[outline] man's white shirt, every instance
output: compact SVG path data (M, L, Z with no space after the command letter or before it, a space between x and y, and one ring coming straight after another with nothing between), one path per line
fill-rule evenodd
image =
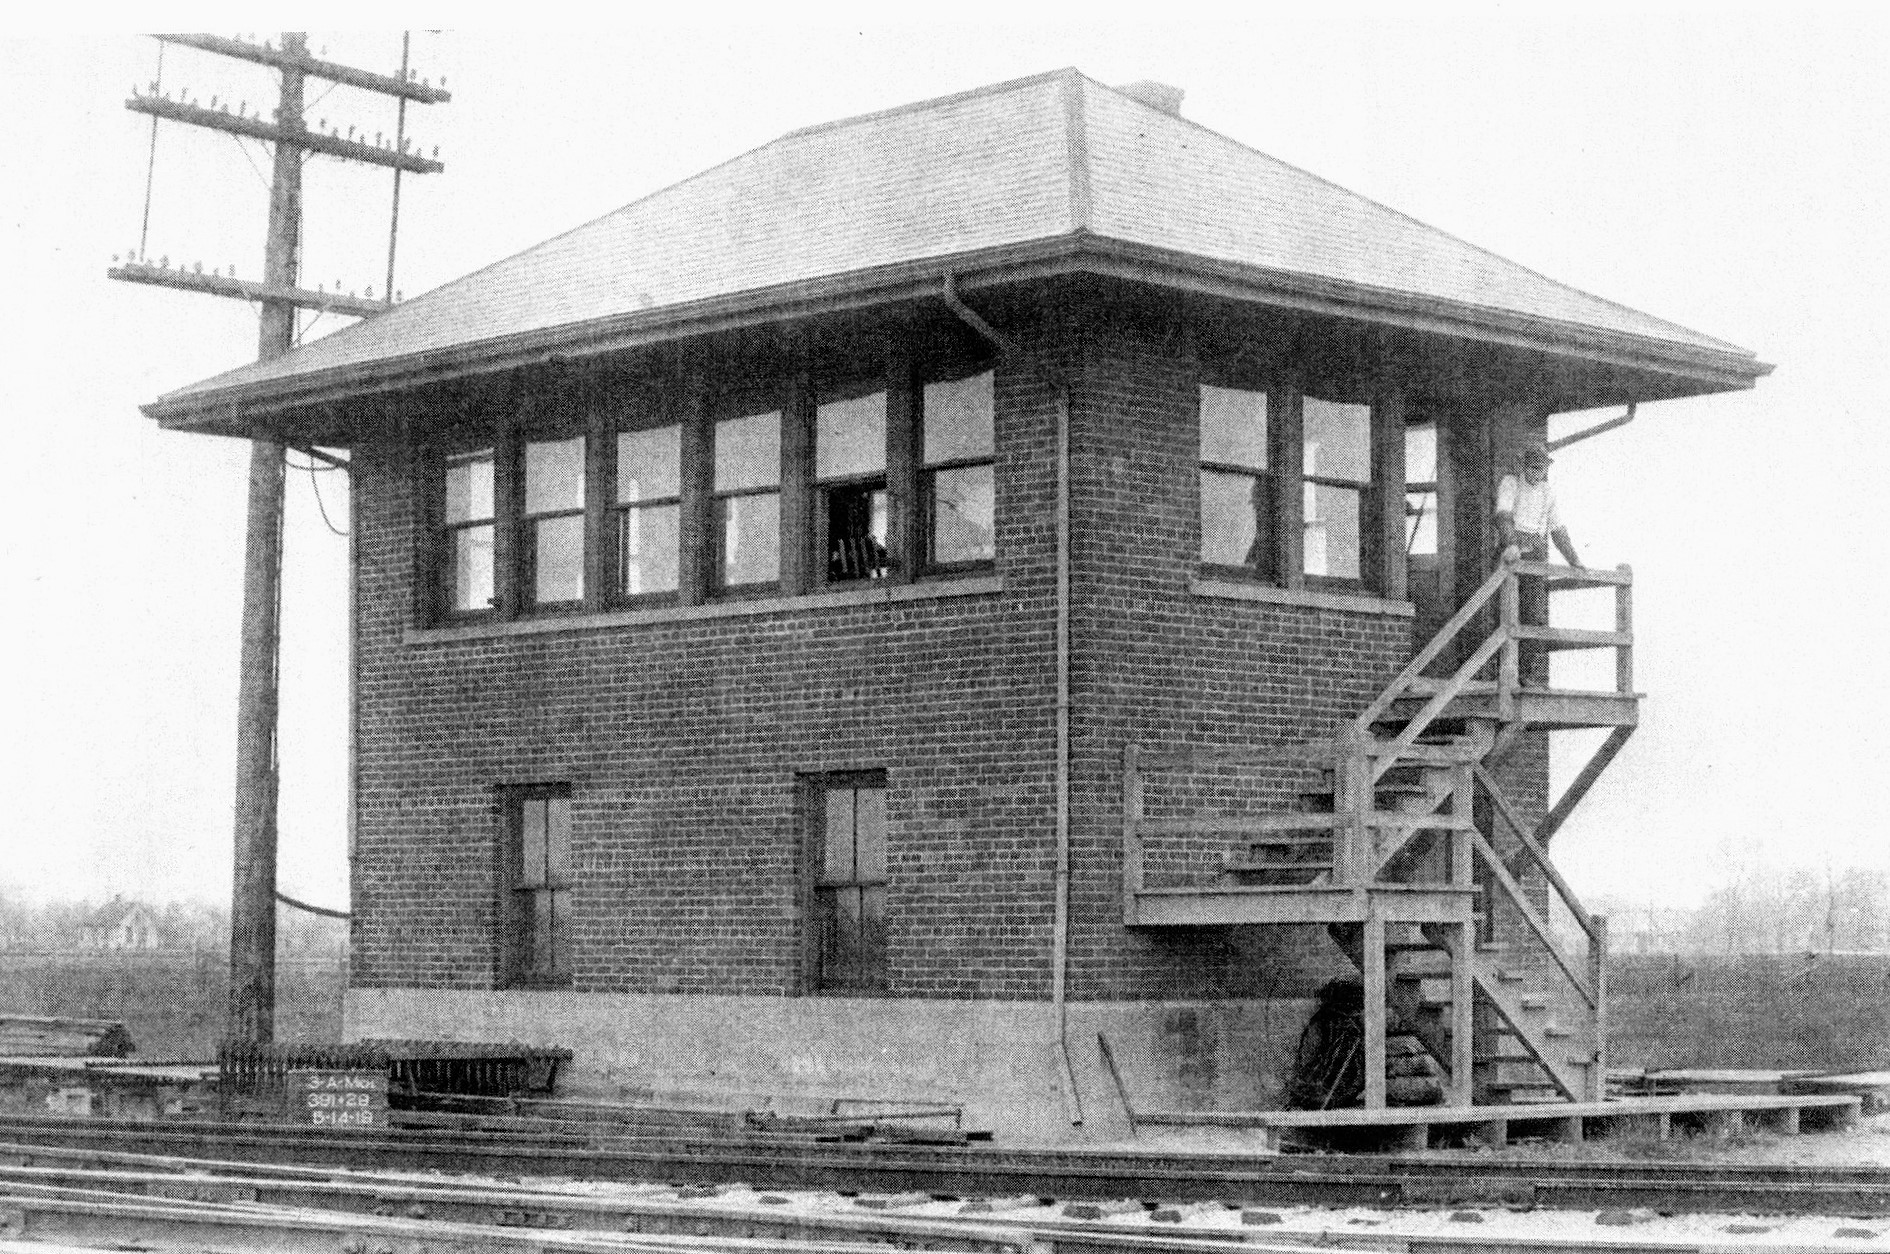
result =
M1551 486L1546 480L1533 484L1516 475L1506 475L1499 483L1495 512L1510 514L1518 533L1546 537L1561 527Z

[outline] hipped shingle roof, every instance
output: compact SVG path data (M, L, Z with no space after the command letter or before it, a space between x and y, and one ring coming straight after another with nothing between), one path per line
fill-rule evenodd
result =
M1746 381L1768 369L1731 344L1569 287L1067 69L795 132L326 338L173 392L146 408L154 416L182 421L230 405L290 403L314 390L392 382L645 328L686 328L693 316L743 309L759 314L797 299L1052 255L1072 259L1113 250L1148 264L1203 265L1252 289L1254 299L1315 296L1361 312L1401 310L1555 346L1597 346Z

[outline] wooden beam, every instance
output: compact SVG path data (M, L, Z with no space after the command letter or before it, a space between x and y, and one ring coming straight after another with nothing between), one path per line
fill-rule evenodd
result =
M445 168L442 162L357 141L310 131L298 126L284 126L257 118L241 117L216 110L148 95L135 95L126 101L126 109L182 123L199 126L373 165L378 165L418 174L442 172Z
M1592 944L1596 933L1593 919L1582 906L1574 891L1550 860L1546 849L1525 826L1494 777L1480 763L1473 766L1473 772L1491 800L1497 813L1540 867ZM1514 874L1506 861L1500 860L1504 871Z
M371 317L384 312L392 305L387 302L252 281L226 276L166 268L142 262L131 262L106 270L110 279L253 301L277 301L293 306L358 317Z
M1374 902L1367 910L1363 928L1362 945L1363 950L1364 1086L1363 1103L1366 1109L1384 1109L1387 1103L1386 1048L1387 1027L1385 923Z
M444 89L334 63L284 49L280 50L256 45L249 42L204 34L182 33L161 33L155 36L161 41L278 68L295 68L307 75L424 104L449 102L453 97Z
M1530 842L1534 847L1531 852L1541 851L1538 856L1546 860L1546 845L1582 800L1634 732L1634 726L1616 726L1537 827Z

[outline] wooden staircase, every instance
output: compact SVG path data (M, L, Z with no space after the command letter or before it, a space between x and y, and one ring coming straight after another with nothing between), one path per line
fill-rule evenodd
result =
M1364 1106L1383 1107L1397 1095L1388 1086L1388 1057L1414 1036L1441 1067L1444 1100L1452 1105L1601 1100L1605 1074L1605 921L1588 913L1549 859L1544 846L1634 730L1639 700L1632 688L1631 572L1589 570L1507 560L1368 707L1327 741L1261 750L1124 750L1124 921L1131 927L1322 924L1364 977ZM1530 734L1607 727L1605 743L1538 824L1527 823L1498 781L1505 757ZM1542 578L1551 592L1611 586L1616 598L1616 629L1605 632L1526 626L1519 621L1519 578ZM1526 689L1519 680L1520 646L1527 639L1549 649L1614 649L1617 681L1610 691ZM1185 780L1201 773L1244 769L1270 780L1292 771L1299 781L1289 802L1233 809L1188 805ZM1229 837L1213 876L1151 884L1149 870L1170 847Z

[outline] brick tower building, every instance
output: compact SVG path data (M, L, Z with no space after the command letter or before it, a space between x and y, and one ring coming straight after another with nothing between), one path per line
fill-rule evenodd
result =
M168 395L147 408L165 426L348 450L353 486L353 939L349 1034L528 1040L573 1047L578 1092L689 1094L786 1106L838 1096L949 1101L1011 1138L1117 1132L1123 1106L1242 1109L1278 1105L1314 989L1338 974L1363 980L1366 1104L1397 1100L1396 1038L1420 1040L1449 1101L1592 1094L1601 1079L1605 932L1547 863L1542 845L1635 724L1627 572L1492 565L1495 483L1553 413L1747 388L1767 369L1744 350L1557 284L1182 119L1172 88L1106 88L1068 69L800 131L325 339ZM1616 599L1612 629L1536 627L1518 615L1519 580ZM1516 656L1525 644L1615 654L1608 684L1524 689ZM1549 803L1547 739L1567 726L1612 732L1570 796Z

